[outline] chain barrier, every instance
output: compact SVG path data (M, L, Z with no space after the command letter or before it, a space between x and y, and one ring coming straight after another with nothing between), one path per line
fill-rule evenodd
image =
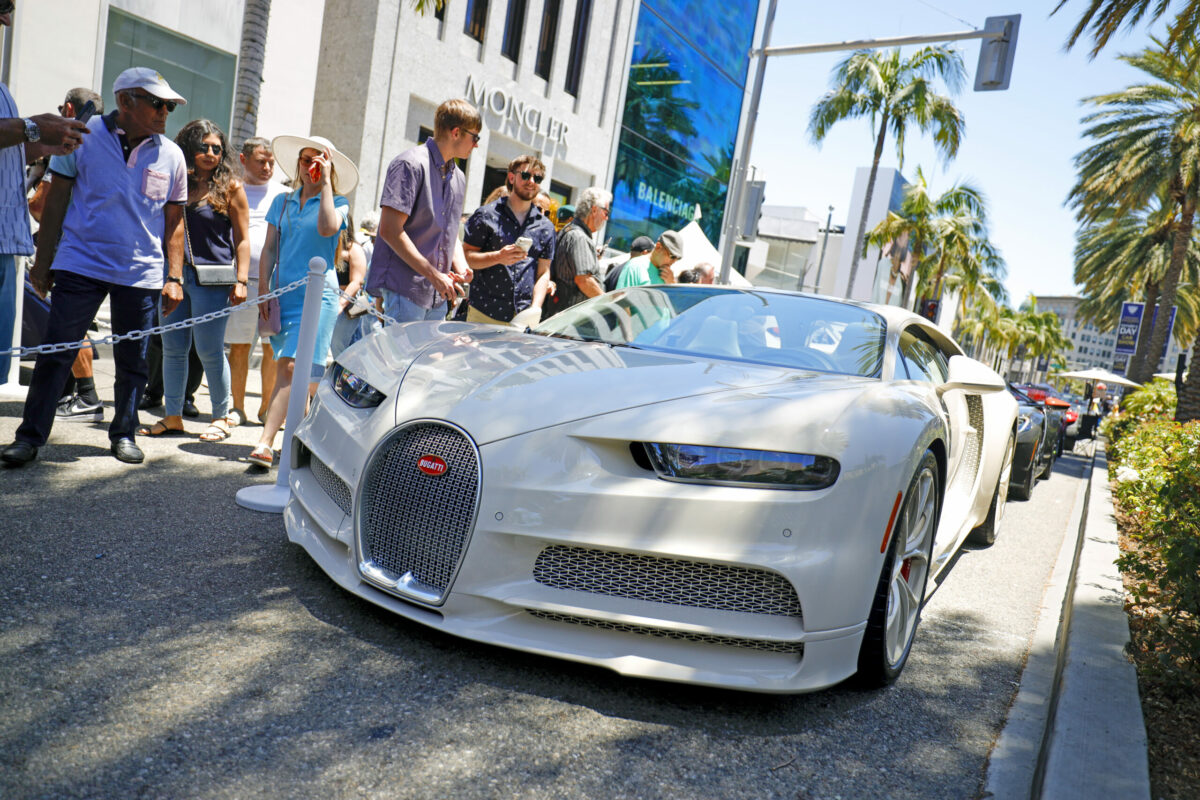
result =
M266 294L257 296L254 300L226 307L217 311L180 321L143 330L132 331L125 334L114 334L98 339L86 339L82 341L47 344L29 348L13 348L6 350L0 350L0 355L20 356L76 350L91 345L111 345L122 341L142 339L148 336L191 327L223 317L281 296L304 286L308 280L306 276Z
M361 309L375 318L385 325L399 322L395 319L382 313L375 308L374 303L370 297L360 294L356 296L351 296L339 288L338 295L349 302L347 309L353 307ZM359 316L353 319L361 319L361 313Z

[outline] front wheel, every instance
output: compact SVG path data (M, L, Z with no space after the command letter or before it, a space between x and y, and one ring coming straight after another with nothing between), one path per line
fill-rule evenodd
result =
M930 570L933 542L940 510L938 468L933 453L927 450L909 486L902 510L895 524L879 581L877 585L858 660L857 684L863 688L877 688L891 684L898 678L907 661L918 624Z

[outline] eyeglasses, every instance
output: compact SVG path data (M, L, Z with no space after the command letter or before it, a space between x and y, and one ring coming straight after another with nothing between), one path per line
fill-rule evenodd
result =
M606 218L611 216L611 207L600 207L600 210L605 214Z
M522 171L518 173L521 179L527 181L531 180L536 184L540 185L544 179L544 175L540 174L535 174L528 171Z
M0 14L7 14L13 12L15 9L15 3L11 0L0 0Z
M210 152L214 155L219 156L223 153L223 149L221 145L201 142L197 145L196 152L197 154L201 154Z
M161 110L165 106L169 113L175 110L177 103L173 101L167 101L148 94L140 93L135 93L133 96L144 101L157 111Z
M461 129L459 129L468 135L472 137L473 143L477 145L480 141L482 137L478 133Z

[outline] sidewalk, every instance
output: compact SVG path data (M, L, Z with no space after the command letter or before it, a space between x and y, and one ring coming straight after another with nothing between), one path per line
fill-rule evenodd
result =
M1123 653L1129 634L1121 576L1115 565L1119 550L1104 449L1096 448L1089 479L1079 489L1070 527L1052 574L1018 695L989 762L984 797L1004 798L1150 798L1146 736L1134 666Z

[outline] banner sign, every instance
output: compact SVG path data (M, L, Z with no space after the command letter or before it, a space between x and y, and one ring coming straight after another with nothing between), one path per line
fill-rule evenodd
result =
M1116 343L1114 349L1114 354L1125 355L1133 355L1136 351L1136 347L1140 324L1144 309L1144 303L1125 302L1122 306L1121 315L1117 331Z

